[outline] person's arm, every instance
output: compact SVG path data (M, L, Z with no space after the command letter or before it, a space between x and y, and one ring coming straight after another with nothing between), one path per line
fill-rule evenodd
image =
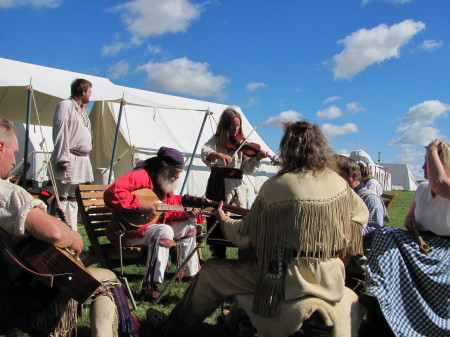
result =
M410 231L414 231L417 227L417 225L415 219L414 210L415 212L415 207L416 205L414 199L410 207L410 208L405 217L404 223L404 227L408 230Z
M427 174L429 183L432 191L443 198L450 199L450 180L449 173L446 172L444 167L439 157L439 153L442 149L442 144L441 140L437 139L429 144L426 148L426 154Z
M39 208L35 207L28 214L25 221L25 231L37 239L61 248L70 248L75 252L75 256L78 257L83 249L83 242L81 236L78 232L71 230L70 227L61 221L54 217L49 215Z
M368 233L377 229L384 225L384 219L386 215L386 209L382 200L382 199L375 194L370 194L363 199L369 211L369 217L367 226L363 230L363 236L367 235Z
M70 150L68 124L68 107L65 101L61 101L57 106L53 122L53 139L54 147L53 154L55 157L55 162L58 169L67 170L70 160Z
M135 212L143 214L150 218L154 218L157 215L155 206L152 201L140 201L138 197L130 192L143 188L153 189L153 185L149 186L149 178L148 173L144 170L139 170L137 171L131 172L119 178L104 192L104 198L105 204L117 212Z
M216 209L214 213L216 217L219 221L224 237L241 249L247 249L252 247L250 236L246 235L243 235L241 231L244 221L243 219L239 220L235 220L230 218L222 209L223 205L223 201L221 201L218 208Z

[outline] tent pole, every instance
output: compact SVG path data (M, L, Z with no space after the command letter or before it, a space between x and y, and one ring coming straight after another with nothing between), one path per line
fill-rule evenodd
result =
M184 189L187 182L188 176L192 166L193 160L195 156L198 144L202 135L205 123L208 116L214 114L208 108L205 113L204 117L199 134L193 151L191 158L186 174L180 193L180 195L183 194Z
M108 184L111 184L113 169L115 158L117 144L119 132L120 130L120 126L122 114L124 102L124 100L122 97L121 101L118 118L117 124L114 141L113 150L111 159L109 175L108 180Z
M31 105L32 93L31 78L30 80L30 84L27 89L28 89L27 107L26 126L25 139L24 154L24 158L22 174L22 187L26 189L27 177L27 169L26 169L28 165L28 149L29 133L31 114Z

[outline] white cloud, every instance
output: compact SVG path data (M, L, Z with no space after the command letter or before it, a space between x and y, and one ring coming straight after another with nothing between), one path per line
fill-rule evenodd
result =
M420 161L424 159L424 151L420 151L410 146L403 148L399 153L397 157L398 162L401 163L414 163L418 161Z
M448 112L450 109L450 105L436 100L427 100L410 108L405 116L401 118L400 123L397 129L397 133L403 133L400 137L393 139L389 142L389 146L407 147L411 145L417 145L424 146L434 139L439 138L445 138L434 126L435 121L439 118L446 117Z
M405 20L389 27L383 24L371 29L361 29L353 33L342 40L338 42L345 47L341 53L334 56L333 58L335 66L333 70L335 79L349 79L366 68L376 63L380 63L391 58L398 58L400 55L400 48L409 42L411 38L425 28L425 24L419 21Z
M302 115L301 113L293 110L282 111L279 115L272 117L271 117L266 121L264 122L264 126L269 127L282 127L283 124L287 122L294 122L300 120L300 119Z
M341 97L337 96L334 96L330 97L324 100L323 103L326 104L341 100Z
M246 90L250 92L252 92L256 90L257 89L266 87L268 86L264 83L260 82L252 82L246 85Z
M162 50L160 46L157 46L149 44L146 49L147 49L147 51L151 54L158 54L162 53Z
M47 7L54 8L60 6L63 2L65 0L0 0L0 8L10 8L22 6L27 6L39 8L42 7Z
M169 32L174 33L185 32L193 20L197 19L200 15L200 6L196 4L192 4L187 0L134 0L118 6L115 9L122 12L121 18L132 35L134 40L137 41L150 36L161 35Z
M145 70L148 74L148 81L149 87L153 89L197 96L202 97L216 97L219 99L225 99L226 97L224 90L225 85L230 82L226 77L218 75L213 75L208 69L209 65L206 63L200 63L194 62L186 58L179 58L166 62L156 63L152 62L139 66L137 70Z
M424 175L423 168L422 170L422 165L414 165L408 164L408 166L413 175L417 181L421 181L425 180Z
M363 112L367 110L361 105L357 102L352 102L347 104L346 103L346 107L347 111L354 112L352 113Z
M429 143L433 140L437 138L442 138L439 130L430 126L424 126L419 124L415 124L403 129L403 135L398 138L394 139L389 142L389 146L393 146L404 147L411 145L420 145L424 146Z
M348 123L344 125L340 126L326 123L321 126L323 132L326 137L330 139L342 136L353 133L358 133L358 128L356 124L352 123Z
M248 103L247 102L247 107L250 108L258 107L260 104L260 100L258 98L254 97L250 97Z
M430 52L434 51L438 49L443 46L443 41L429 40L425 40L420 47L422 49Z
M123 60L118 62L107 70L107 76L108 78L113 80L118 79L123 77L128 73L129 69L129 63Z
M403 131L407 130L412 126L420 125L418 126L430 125L434 123L437 118L447 116L447 112L450 111L450 105L437 100L428 100L410 108L405 116L401 120L400 126L397 131Z
M102 56L105 57L114 56L116 55L122 50L129 47L129 45L128 43L120 42L120 41L112 44L103 46L101 52Z
M317 117L323 119L331 119L340 117L343 115L343 111L338 107L334 105L322 110L318 110L316 113Z

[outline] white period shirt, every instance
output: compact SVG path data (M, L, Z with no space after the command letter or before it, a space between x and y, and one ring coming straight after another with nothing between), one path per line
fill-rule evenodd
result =
M25 222L29 212L37 206L46 212L47 208L44 202L38 199L35 199L20 186L13 184L6 180L0 179L0 228L11 234L16 238L21 238L26 236L25 227Z
M441 236L450 236L450 200L439 196L432 197L431 188L428 182L423 182L418 187L415 194L415 204L416 204L414 213L418 231L430 231Z
M93 181L93 175L92 168L89 156L76 156L69 151L72 149L84 153L89 153L92 149L92 143L91 126L89 118L83 113L77 110L76 104L72 99L67 99L60 102L57 106L53 121L53 134L54 150L52 156L52 163L56 179L61 181L64 184L79 184ZM60 170L59 165L69 163L69 170Z

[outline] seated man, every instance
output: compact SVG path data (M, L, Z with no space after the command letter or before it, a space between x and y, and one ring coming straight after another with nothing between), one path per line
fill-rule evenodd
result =
M387 217L387 213L385 205L381 198L371 190L367 188L361 178L360 166L355 160L338 154L336 157L338 172L362 199L368 208L369 216L367 227L364 228L362 233L363 243L363 247L366 255L371 246L376 231L383 227L385 218ZM363 290L363 283L365 276L365 267L367 259L365 255L359 255L345 258L344 261L346 265L346 285L354 290L358 293Z
M46 205L40 200L35 199L21 187L13 184L8 181L11 169L15 164L15 155L18 151L18 141L12 124L0 115L0 248L0 272L2 276L0 282L0 334L7 333L13 330L20 330L34 336L48 335L69 336L76 327L76 303L64 294L39 282L9 257L6 252L15 250L31 237L60 248L69 248L75 252L77 258L83 249L82 237L78 232L71 230L69 226L46 213ZM118 282L115 276L111 271L102 269L90 269L92 275L103 283L94 294L95 298L91 305L91 336L117 336L117 312L111 291Z
M369 217L367 226L363 230L363 243L364 249L370 249L376 229L383 227L385 218L387 217L387 213L385 205L381 197L376 194L366 186L362 179L360 170L361 166L354 160L345 156L337 155L337 164L338 172L348 183L363 200L369 211Z
M234 220L227 216L220 206L215 214L220 222L225 237L240 248L253 250L255 258L243 260L208 259L168 318L151 308L146 313L151 326L166 336L188 336L224 301L232 296L248 294L254 296L251 312L261 318L281 321L281 311L284 306L309 296L334 304L341 303L345 295L344 266L339 257L339 253L355 255L362 252L361 232L367 221L368 212L363 202L341 177L331 169L335 166L333 154L320 128L306 121L285 124L285 133L280 144L280 157L282 165L278 174L265 182L245 219ZM296 332L299 328L295 328L283 334L273 330L271 336L287 336ZM298 316L298 322L302 323L302 318Z
M146 277L145 276L143 287L153 300L159 296L157 285L163 283L164 275L168 261L170 248L174 239L180 240L180 258L181 264L196 246L196 223L202 224L203 219L198 208L191 211L168 211L162 214L155 222L150 220L157 216L155 205L155 200L146 201L132 193L137 190L146 189L153 191L155 195L162 203L170 205L181 205L181 196L173 195L177 180L184 167L183 155L176 149L161 147L156 156L138 164L135 169L118 179L105 191L104 196L105 203L113 209L113 218L107 229L107 236L113 244L118 245L119 238L118 233L122 230L127 231L122 237L122 246L145 246L149 248ZM184 277L190 278L198 272L199 268L198 255L193 255L182 272ZM147 218L147 223L138 228L130 226L129 220L134 214L139 215L141 220Z

